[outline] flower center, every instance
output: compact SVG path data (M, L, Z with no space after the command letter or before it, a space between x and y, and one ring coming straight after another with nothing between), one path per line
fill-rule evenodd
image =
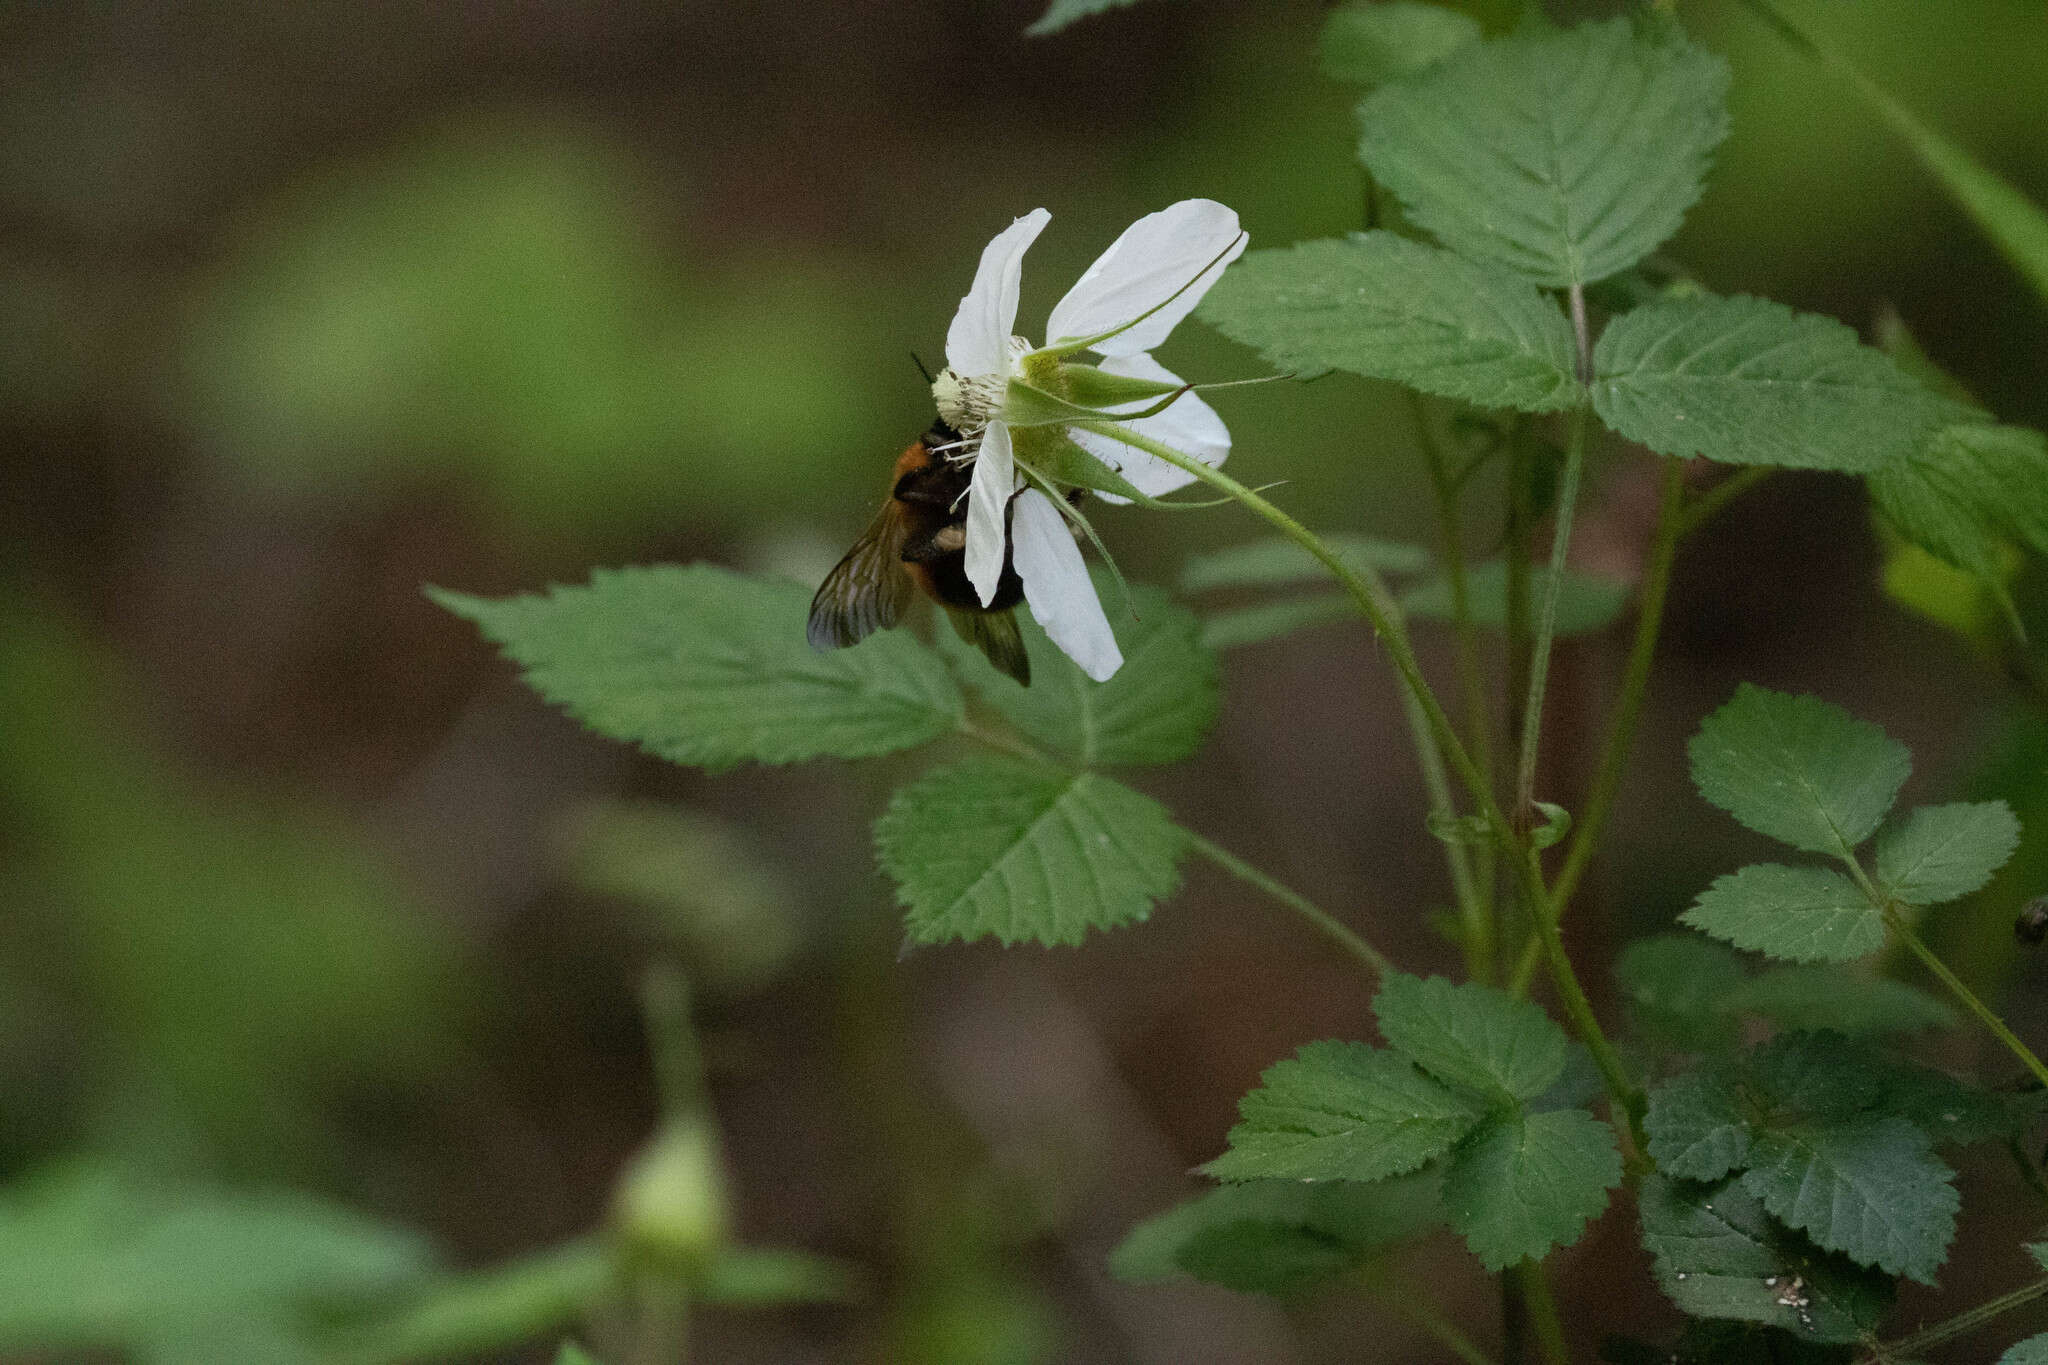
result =
M1023 337L1011 336L1007 346L1009 364L1005 372L981 375L963 375L948 367L933 382L932 391L939 415L951 426L969 436L976 433L1000 413L1011 372L1022 372L1021 362L1031 351L1030 345Z

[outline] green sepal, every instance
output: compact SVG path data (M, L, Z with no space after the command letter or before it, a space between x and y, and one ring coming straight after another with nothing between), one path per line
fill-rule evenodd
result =
M1073 401L1084 407L1106 409L1113 405L1177 394L1190 386L1182 382L1170 382L1116 374L1096 366L1083 363L1068 363L1061 366L1060 374Z
M1019 378L1012 377L1008 382L1001 420L1012 429L1111 420L1125 421L1157 415L1191 385L1174 386L1167 396L1151 407L1130 413L1109 413L1094 407L1083 406L1042 390Z

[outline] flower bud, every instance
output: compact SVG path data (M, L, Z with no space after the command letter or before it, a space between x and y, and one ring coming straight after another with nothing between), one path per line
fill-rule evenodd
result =
M723 1244L728 1232L728 1208L715 1135L708 1120L698 1115L669 1119L629 1163L614 1192L612 1223L628 1257L645 1261L662 1270L684 1276L696 1275Z

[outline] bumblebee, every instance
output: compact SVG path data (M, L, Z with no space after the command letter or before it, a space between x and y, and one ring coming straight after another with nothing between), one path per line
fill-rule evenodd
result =
M1023 598L1023 587L1008 550L992 600L984 606L967 577L965 567L965 515L973 462L948 460L944 452L961 448L962 436L941 419L904 451L895 464L890 495L868 528L822 582L813 599L806 628L810 645L821 650L852 646L876 630L896 626L915 588L944 608L962 637L981 650L997 669L1028 686L1030 666L1014 611Z

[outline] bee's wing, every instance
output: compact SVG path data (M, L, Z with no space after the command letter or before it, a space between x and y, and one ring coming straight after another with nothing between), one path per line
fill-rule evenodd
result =
M864 534L824 579L812 601L807 626L808 643L820 650L851 646L876 630L895 626L910 598L913 585L901 559L906 529L899 505L893 499L885 504Z

